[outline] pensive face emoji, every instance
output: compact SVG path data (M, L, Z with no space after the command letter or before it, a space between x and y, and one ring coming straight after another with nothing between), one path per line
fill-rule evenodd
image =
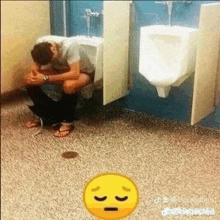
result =
M136 185L128 178L122 175L110 173L111 174L106 174L100 175L90 180L87 184L84 191L84 203L89 212L93 215L97 217L105 220L109 219L113 220L114 219L121 219L131 214L135 209L138 203L138 191Z

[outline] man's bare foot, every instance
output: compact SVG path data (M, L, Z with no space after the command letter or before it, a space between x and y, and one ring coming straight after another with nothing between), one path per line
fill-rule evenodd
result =
M60 128L58 128L60 129L56 131L54 135L56 137L64 137L68 135L71 131L72 129L73 131L73 125L66 124L62 124Z
M25 124L25 125L27 128L31 128L38 127L40 124L40 120L39 119L36 119L32 120L28 120Z

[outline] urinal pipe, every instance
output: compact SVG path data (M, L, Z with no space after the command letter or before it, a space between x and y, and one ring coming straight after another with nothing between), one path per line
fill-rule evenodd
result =
M64 0L63 3L63 32L65 33L63 33L66 38L67 34L67 30L66 17L67 19L66 13L67 15L66 10L66 0Z
M168 13L169 19L168 23L169 21L169 26L171 26L171 20L172 10L173 4L173 0L169 0L171 1L155 1L155 3L163 4L167 4L168 8Z
M102 14L104 13L102 12L103 13L96 12L92 12L91 9L85 9L85 15L82 17L86 18L87 28L87 34L89 38L90 36L91 21L91 17L98 17Z
M169 22L169 26L171 26L171 19L172 13L173 1L167 1L168 9Z
M168 8L169 23L169 26L171 26L171 20L172 12L173 2L179 2L177 1L178 0L171 0L169 1L155 1L155 3L166 4L167 4ZM192 3L192 1L184 0L186 1L182 0L179 0L179 1L180 2L187 3Z
M90 37L90 16L87 16L87 36Z

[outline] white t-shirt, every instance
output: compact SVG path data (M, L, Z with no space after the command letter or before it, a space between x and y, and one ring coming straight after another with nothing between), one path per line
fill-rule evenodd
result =
M54 42L58 43L61 47L62 54L61 55L62 58L66 58L69 65L71 66L75 63L80 61L80 71L84 73L88 73L89 74L94 72L95 71L95 67L94 66L90 60L88 55L87 53L81 45L77 42L77 38L75 37L66 37L50 35L48 35L39 38L36 43L47 42L53 41ZM42 66L42 69L46 69L49 65L45 65L47 66Z
M95 67L90 60L88 55L87 53L82 46L78 43L76 38L74 37L65 37L52 35L48 35L46 36L41 37L36 41L36 45L38 43L46 42L50 42L52 41L60 45L61 49L61 56L62 58L66 58L69 65L71 66L75 63L80 61L80 72L86 73L92 77L95 71ZM44 92L51 98L56 101L58 101L61 97L62 91L61 93L62 88L58 85L47 84L43 84L41 87ZM41 66L41 69L46 69L50 67L50 63L49 65Z

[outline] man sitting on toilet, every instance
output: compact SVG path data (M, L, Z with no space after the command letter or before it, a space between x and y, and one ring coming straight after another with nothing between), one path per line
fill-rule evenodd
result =
M28 120L25 125L29 128L31 128L39 126L41 121L45 124L54 125L60 125L59 129L55 132L54 136L61 137L68 135L73 128L74 115L77 102L77 92L89 84L94 81L94 76L95 70L94 66L89 59L86 51L78 44L74 38L51 36L45 36L38 39L31 53L33 59L35 64L30 69L29 73L23 78L29 95L35 105L29 107L39 118L35 120Z

